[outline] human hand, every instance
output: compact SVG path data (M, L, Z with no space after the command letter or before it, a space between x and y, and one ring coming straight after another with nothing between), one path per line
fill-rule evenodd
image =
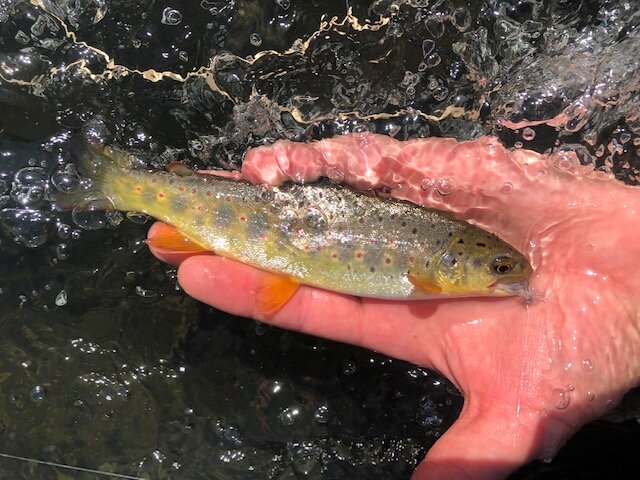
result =
M401 142L382 136L366 134L345 136L309 144L282 142L248 152L242 175L252 182L313 181L323 174L360 188L383 188L389 195L451 212L499 235L529 257L536 271L529 281L533 298L528 304L520 297L399 302L357 298L303 286L275 316L262 319L252 294L261 284L262 271L213 255L187 256L171 252L153 251L160 259L179 265L178 279L185 291L196 299L236 315L255 318L281 327L365 347L441 372L458 386L466 400L458 421L433 445L413 476L417 479L499 479L531 459L550 458L580 426L603 413L640 380L640 246L640 189L588 175L572 155L542 156L525 150L505 151L493 137L460 143L447 139L425 139Z

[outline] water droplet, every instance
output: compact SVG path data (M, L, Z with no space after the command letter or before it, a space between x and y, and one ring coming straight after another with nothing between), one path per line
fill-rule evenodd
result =
M593 371L594 367L594 366L591 360L587 358L586 358L581 361L581 369L586 372L590 372Z
M432 178L428 177L424 177L421 182L420 187L421 189L426 191L432 188L434 182Z
M555 408L562 410L567 408L570 402L570 396L568 391L564 388L554 388L552 391L552 403Z
M251 33L249 38L250 44L256 47L258 47L262 44L262 40L261 36L257 33L253 32L255 33Z
M318 423L324 424L325 422L326 424L329 419L329 410L327 406L323 405L319 407L315 410L314 416L314 420Z
M55 302L57 306L61 307L67 304L67 293L64 289L60 291L56 297Z
M532 128L528 127L525 127L522 131L522 138L527 141L532 141L535 137L535 132Z
M429 68L432 68L436 66L441 63L441 58L439 54L436 52L434 52L426 58L425 63Z
M32 402L40 402L45 399L46 395L46 391L44 387L38 385L33 388L30 393L29 397Z
M519 149L521 149L523 147L523 143L521 141L518 141L514 142L514 148Z
M589 401L593 401L595 398L595 394L593 392L589 391L587 391L585 395L587 400Z
M284 10L288 10L290 6L290 0L275 0L275 2L278 6Z
M257 321L256 320L254 330L256 335L261 336L265 334L267 332L268 328L264 323Z
M442 178L437 182L435 186L438 193L443 196L447 196L452 194L455 190L455 185L450 179L446 178Z
M161 23L166 25L170 25L174 26L180 24L182 20L182 15L180 11L170 7L166 7L162 13Z
M292 425L301 414L301 409L297 406L291 406L282 411L279 417L280 420L283 425L288 426Z

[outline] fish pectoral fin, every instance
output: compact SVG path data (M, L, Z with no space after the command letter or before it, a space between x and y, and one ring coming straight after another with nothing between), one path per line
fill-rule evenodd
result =
M177 228L163 223L159 223L155 227L152 237L147 239L146 243L150 246L159 250L178 253L198 253L207 252L207 250L184 236Z
M437 294L442 293L443 291L442 287L435 283L425 278L416 276L410 270L407 275L409 282L413 284L417 289L426 293Z
M262 285L259 288L256 293L256 305L259 312L266 317L271 317L285 305L296 292L300 284L298 280L292 277L288 276L279 275L271 273L265 273Z
M180 176L188 176L195 175L195 172L185 164L182 162L173 160L165 167L167 171Z

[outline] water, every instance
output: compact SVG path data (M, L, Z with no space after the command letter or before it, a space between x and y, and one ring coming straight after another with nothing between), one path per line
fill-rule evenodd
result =
M505 144L545 152L577 152L581 166L558 154L552 167L571 172L585 165L612 172L626 184L640 184L640 135L638 86L640 18L632 1L567 2L507 1L466 2L293 0L253 1L0 0L0 333L5 354L0 360L0 381L4 398L0 416L0 452L24 459L1 460L8 479L69 474L65 467L31 463L23 458L151 478L261 478L407 478L415 464L458 415L462 399L436 374L363 350L290 333L211 310L186 297L176 286L175 270L152 259L142 243L147 228L144 217L103 215L95 209L75 214L53 210L49 198L85 187L70 156L69 134L83 130L92 137L139 153L139 166L161 169L175 159L197 167L237 169L247 148L285 138L300 142L352 131L374 131L402 139L432 136L472 138L484 133L496 133ZM550 465L531 464L512 478L569 478L581 472L616 474L593 461L638 469L628 445L638 441L634 392L615 432L622 442L598 440L598 451L587 441L614 431L606 422L586 427ZM424 179L423 188L455 196L455 186L447 179ZM563 385L557 393L560 407L570 395ZM345 172L334 171L331 180L342 181ZM321 229L322 214L309 217ZM501 193L509 195L514 187L505 183Z

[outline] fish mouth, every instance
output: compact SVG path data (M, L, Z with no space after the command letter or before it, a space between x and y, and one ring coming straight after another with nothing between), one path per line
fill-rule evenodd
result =
M521 281L512 283L502 283L498 281L495 282L489 286L493 293L497 295L527 295L528 291L528 283L525 279L525 281Z

